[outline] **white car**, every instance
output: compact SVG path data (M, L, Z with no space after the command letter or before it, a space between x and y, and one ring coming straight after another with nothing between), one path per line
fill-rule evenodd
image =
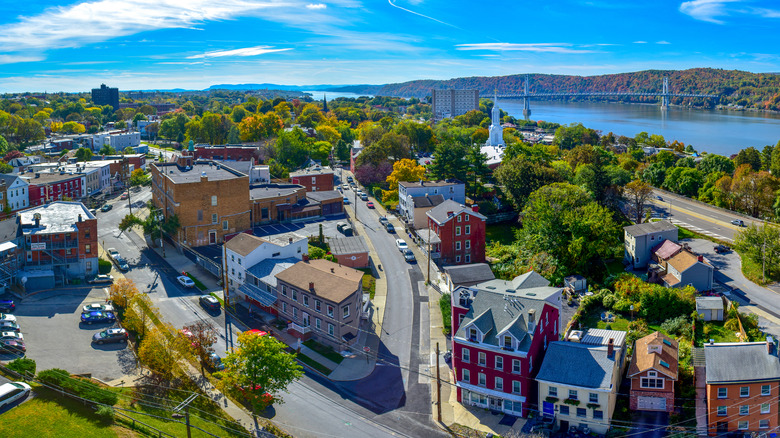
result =
M27 384L23 382L13 382L9 383L6 383L0 386L0 407L3 407L14 402L30 393L31 387Z
M115 248L108 248L106 251L108 256L111 260L115 260L120 254Z
M401 252L403 253L408 247L407 243L402 239L396 239L395 241L397 249Z
M15 315L10 314L0 313L0 321L4 321L17 322L17 319Z
M191 288L195 286L195 284L193 280L187 276L182 275L177 277L177 281L183 286L189 288Z
M99 303L93 303L84 305L82 309L82 313L86 313L94 311L114 311L113 306L109 304Z
M23 336L21 333L10 331L6 331L4 332L0 332L0 340L4 340L23 341Z

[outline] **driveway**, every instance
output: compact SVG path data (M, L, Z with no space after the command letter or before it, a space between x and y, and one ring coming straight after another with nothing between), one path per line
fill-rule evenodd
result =
M74 374L89 374L103 381L110 381L132 373L136 365L132 350L125 344L93 345L91 341L93 334L115 325L109 324L86 325L80 322L81 309L83 305L95 302L103 303L108 296L103 288L76 288L39 293L17 303L15 314L22 331L27 349L27 357L35 360L39 371L52 368L62 368Z
M669 423L669 414L666 412L642 411L637 411L633 417L634 423L638 430L635 435L632 431L632 435L638 438L659 438L667 435L666 428Z

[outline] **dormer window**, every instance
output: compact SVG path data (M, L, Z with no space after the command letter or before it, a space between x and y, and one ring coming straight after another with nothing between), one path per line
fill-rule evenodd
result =
M469 328L469 340L476 342L477 340L477 329L472 327L473 328Z
M504 336L503 339L503 349L508 350L512 350L512 340L511 336Z

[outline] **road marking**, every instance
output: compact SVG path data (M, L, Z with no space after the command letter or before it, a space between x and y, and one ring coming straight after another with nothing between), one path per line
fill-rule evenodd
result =
M714 233L692 225L686 223L676 219L670 219L671 223L695 232L711 237L731 242L733 242L733 239Z

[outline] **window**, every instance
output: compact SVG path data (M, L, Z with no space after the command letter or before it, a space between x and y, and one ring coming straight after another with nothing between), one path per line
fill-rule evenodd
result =
M548 387L548 396L553 397L557 397L558 395L557 387L551 387Z
M330 336L334 336L334 325L330 323L328 325L328 333Z
M330 305L328 305L327 308L327 315L332 318L333 318L334 314L334 307Z
M486 364L486 353L482 352L479 352L478 355L478 364L481 366L485 366Z
M229 222L228 220L224 220L222 224L223 231L227 231L229 228Z
M512 348L512 338L509 336L504 336L503 339L503 348L506 349L511 350Z
M269 211L268 208L262 208L261 211L261 219L268 219L269 215Z
M319 300L315 300L314 305L315 303L315 309L316 311L321 313L321 301Z
M319 318L315 318L315 326L316 330L321 330L321 320Z
M761 395L763 396L767 396L771 395L771 386L769 385L762 385L761 390Z
M723 416L723 417L727 416L727 406L718 406L717 409L717 416Z
M764 429L768 428L769 426L769 420L763 419L765 420L759 420L759 428Z
M582 418L586 418L587 416L587 409L585 408L577 408L577 417Z
M664 379L648 378L640 378L640 388L653 388L664 389Z
M519 381L513 381L512 386L512 393L516 394L520 394L521 392L521 382Z
M286 286L282 285L281 289L282 291L282 295L287 296L287 293Z
M471 262L471 258L470 254L466 254L465 257L465 263L469 263Z
M342 307L342 318L345 319L349 317L350 315L350 309L348 305Z
M572 400L578 400L578 394L577 390L569 390L569 396L568 398Z
M745 397L749 397L750 393L750 388L746 386L742 387L740 387L740 397L744 398Z
M466 240L465 243L465 249L469 249L471 248L470 241L471 240Z
M91 245L89 244L85 244L85 253L90 254L91 252Z
M564 415L568 416L569 414L569 406L567 405L560 405L559 407L559 411L560 415Z
M470 234L470 225L466 225L465 228L465 234L468 235Z
M463 368L462 371L462 381L469 383L470 383L470 370L465 368Z
M238 264L241 265L242 265L242 259L239 258L238 260Z
M197 218L198 222L202 221L203 219L203 211L201 210L197 210Z
M597 393L590 393L589 396L589 403L599 403L599 398Z
M462 348L462 358L463 362L469 362L470 360L470 350L467 348Z
M457 219L457 223L458 222L460 223L462 220L462 216L458 215Z
M471 327L470 329L469 327L469 339L472 341L477 341L477 332L476 328Z
M461 250L461 243L460 241L456 241L455 244L455 250Z
M603 411L599 410L594 410L593 413L593 418L596 420L602 420L603 418Z
M455 229L455 234L456 236L460 236L461 234L461 228L460 226L456 226Z
M521 361L518 359L513 359L512 362L512 373L519 374L521 374ZM553 389L555 388L550 388Z
M292 300L297 302L298 301L297 294L297 290L293 289L291 291L291 296Z
M212 195L211 200L211 205L213 206L217 206L217 197L216 195Z
M483 387L486 386L486 375L483 373L479 373L478 376L478 385Z
M738 429L740 430L744 430L748 429L749 425L749 422L747 421L739 421L738 424Z
M739 415L743 416L749 414L749 406L745 405L741 405L739 411Z
M303 304L304 306L309 307L309 299L308 295L304 295L302 296Z
M458 255L456 257L456 263L460 263L461 259L461 257L462 256Z
M92 267L92 262L90 261L86 261L86 269L87 271L91 271Z
M293 318L297 318L297 307L293 306L292 309Z
M235 257L232 253L231 256L231 261L235 261Z
M287 304L286 302L282 302L282 311L283 313L287 313Z
M496 355L498 356L495 356L495 368L498 370L503 370L503 358L504 357Z
M765 414L770 412L770 404L768 403L762 403L760 406L760 413Z
M721 399L727 398L727 388L718 388L718 398Z
M500 377L496 377L495 380L495 384L494 389L498 391L503 391L503 379Z

